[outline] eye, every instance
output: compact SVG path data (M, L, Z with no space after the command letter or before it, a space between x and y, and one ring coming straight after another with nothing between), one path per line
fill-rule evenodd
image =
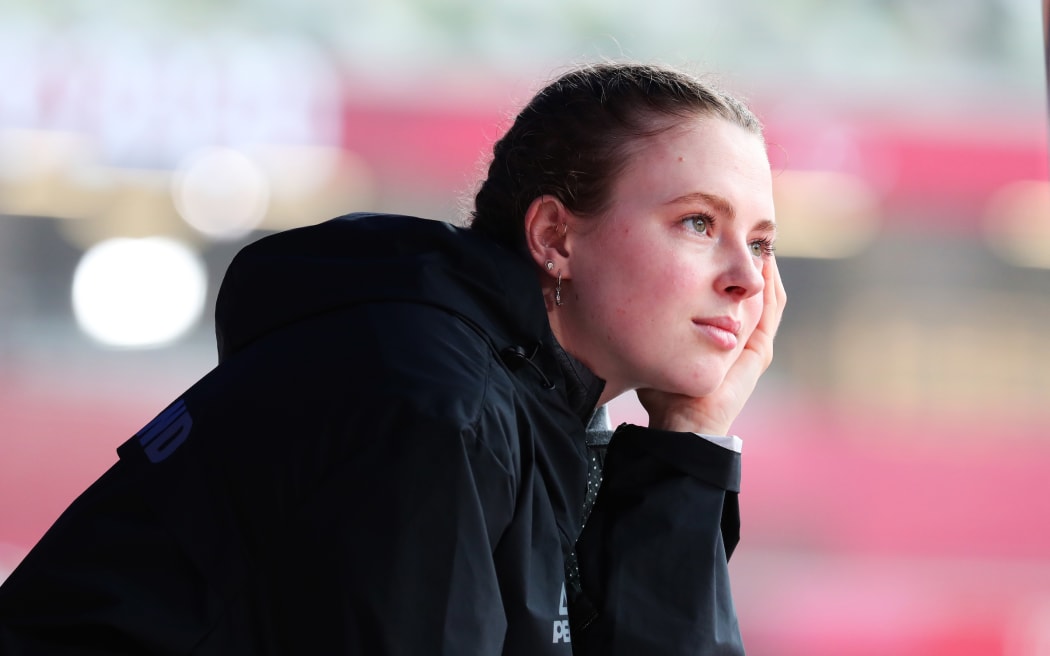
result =
M700 234L706 234L713 223L713 219L709 216L702 214L695 214L687 217L682 220L683 224L685 224L687 228Z
M775 247L773 241L767 237L759 240L752 241L749 245L753 254L757 257L768 256L772 256L775 252Z

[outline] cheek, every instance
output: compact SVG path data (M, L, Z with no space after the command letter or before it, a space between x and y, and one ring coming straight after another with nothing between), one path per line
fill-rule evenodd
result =
M763 295L759 293L747 299L744 304L744 309L746 325L748 334L754 331L760 318L763 308Z
M669 276L660 258L651 256L641 257L636 249L623 248L621 243L601 248L601 259L587 268L587 287L598 297L608 304L618 306L621 312L633 312L650 304L653 296L667 294L668 287L673 287L673 278Z

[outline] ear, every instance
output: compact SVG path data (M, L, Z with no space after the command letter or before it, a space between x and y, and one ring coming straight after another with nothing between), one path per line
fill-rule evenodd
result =
M571 277L569 270L569 251L567 247L568 228L572 215L557 197L545 195L535 198L526 211L524 223L527 248L536 263L550 275L555 278L560 274L567 278ZM548 269L547 262L552 262L554 266Z

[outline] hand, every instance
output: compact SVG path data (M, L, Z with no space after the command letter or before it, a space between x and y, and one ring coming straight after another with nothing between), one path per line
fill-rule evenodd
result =
M763 268L763 310L755 329L749 338L735 363L731 366L722 383L715 391L704 397L696 398L650 389L641 389L636 393L642 405L649 414L651 427L665 430L686 431L716 435L727 435L733 422L742 410L761 376L772 362L774 337L781 320L786 301L786 294L775 259L769 257Z

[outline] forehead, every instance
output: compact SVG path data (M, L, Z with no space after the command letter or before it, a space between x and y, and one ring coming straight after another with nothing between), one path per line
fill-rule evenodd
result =
M760 136L722 118L701 117L679 122L655 135L639 138L629 154L625 165L614 186L614 202L624 202L624 196L641 197L653 202L665 202L690 194L705 193L724 197L735 203L771 203L772 195L771 173L764 142Z

